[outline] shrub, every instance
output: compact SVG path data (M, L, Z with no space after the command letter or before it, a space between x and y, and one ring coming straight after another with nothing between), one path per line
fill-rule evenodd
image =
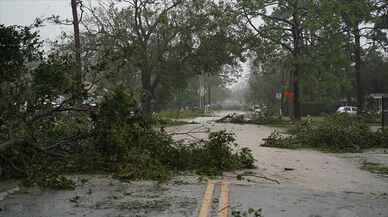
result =
M199 156L198 157L206 160L205 165L208 165L220 171L240 169L251 168L253 167L254 159L250 150L246 148L241 149L235 141L234 134L223 131L215 132L209 135L209 141L205 143L203 150L205 157Z
M61 189L74 189L76 183L62 175L63 171L62 169L56 161L60 162L47 153L42 151L30 144L26 143L20 143L12 147L1 153L0 164L4 170L5 178L21 178L24 185L29 186L38 186L46 188Z
M73 190L75 187L75 183L70 179L66 177L55 172L53 172L47 171L43 173L41 172L37 172L32 176L27 177L23 180L22 184L23 184L28 187L37 186L44 188L56 189L59 190Z
M280 117L274 117L272 113L264 112L260 112L258 113L254 113L252 117L253 122L257 124L273 124L282 123L282 121Z
M388 166L387 166L383 164L368 162L363 162L363 164L361 168L365 170L369 171L373 173L384 175L388 175Z
M315 148L332 152L357 152L363 149L386 146L386 133L380 132L372 132L366 123L356 117L343 114L338 114L333 116L328 117L323 121L314 125L309 121L301 122L288 132L293 132L293 135L287 138L276 133L271 134L270 137L265 140L264 146L275 147L298 148Z
M298 146L294 141L292 137L283 136L276 130L274 130L270 135L270 136L264 139L264 141L265 143L261 146L265 147L269 147L284 148L293 149L298 148Z

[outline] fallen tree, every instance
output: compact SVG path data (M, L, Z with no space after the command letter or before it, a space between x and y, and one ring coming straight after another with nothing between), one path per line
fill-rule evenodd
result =
M3 172L3 178L22 178L27 185L38 185L44 187L72 189L75 185L60 174L79 173L109 173L120 179L129 180L149 179L164 180L171 176L176 171L190 171L210 175L219 174L226 171L253 167L254 159L249 149L239 147L236 143L233 135L224 131L210 133L208 140L185 144L176 143L167 133L148 128L142 116L133 112L137 105L132 95L122 91L118 91L109 95L98 105L93 113L55 113L55 118L41 119L33 125L32 134L39 135L39 138L29 137L25 139L5 142L0 151L0 162Z
M64 49L68 44L56 46L45 56L38 35L30 27L8 26L0 25L0 97L0 179L15 178L23 179L25 184L46 187L70 189L74 187L74 183L61 174L98 173L107 173L124 180L138 180L147 179L164 180L177 171L192 171L204 174L218 174L226 170L233 170L253 166L253 158L249 150L236 146L233 135L226 132L211 133L208 140L187 144L179 144L164 132L160 132L150 127L154 122L145 118L147 111L140 102L144 93L127 91L126 83L116 87L116 83L108 90L101 81L100 89L93 87L99 78L92 78L101 72L112 73L100 63L84 65L86 71L93 71L88 79L92 82L79 93L79 82L74 80L75 66L77 66L69 50ZM96 103L87 103L91 97Z
M21 143L25 140L19 139L11 139L9 140L4 142L0 144L0 152L4 151L11 146L15 145L16 144Z
M233 114L228 114L225 116L215 121L217 123L229 123L246 124L254 124L254 121L251 119L247 118L247 115L243 114L231 113Z
M301 148L312 148L330 152L359 152L366 149L373 148L388 148L388 131L381 131L373 132L364 120L357 117L350 116L345 114L338 114L327 117L324 121L314 124L309 120L298 123L292 128L289 131L292 135L281 135L278 131L274 131L268 138L265 138L263 146L268 147L288 148L292 149Z
M216 123L224 123L245 124L257 124L261 125L276 124L286 124L290 123L284 120L280 117L273 116L271 113L249 113L243 114L231 113L233 114L228 114L220 119L216 120Z

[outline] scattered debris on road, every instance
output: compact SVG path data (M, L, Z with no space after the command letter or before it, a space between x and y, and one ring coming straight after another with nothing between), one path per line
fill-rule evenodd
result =
M227 115L215 121L217 123L228 123L245 124L254 124L254 121L251 119L247 117L248 116L244 114L230 113L232 114L227 114Z

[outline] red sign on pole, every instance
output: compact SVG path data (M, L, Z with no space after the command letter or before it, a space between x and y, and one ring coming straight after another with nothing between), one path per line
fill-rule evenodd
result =
M294 97L294 92L290 91L284 91L284 93L283 93L285 97L292 97L290 98Z
M294 92L290 91L284 91L283 95L287 98L288 98L289 101L293 101L294 97Z

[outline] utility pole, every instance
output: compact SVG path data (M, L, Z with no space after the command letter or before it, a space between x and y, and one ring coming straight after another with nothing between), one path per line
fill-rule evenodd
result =
M382 127L382 131L384 131L387 126L388 118L388 95L386 94L384 94L381 99L382 100L381 103L381 109L382 121L381 119L382 125L381 125Z
M211 80L211 76L209 72L208 74L208 78L207 83L208 87L207 90L208 88L207 92L208 98L208 103L207 103L210 107L212 103L211 99L212 101L211 96L211 86L212 88Z
M285 73L282 69L281 74L281 82L280 95L281 93L280 102L280 111L279 113L281 119L285 110L284 107L284 100L285 82L286 84L285 79Z
M359 26L359 23L357 23L354 28L353 33L354 31L355 54L354 52L355 58L355 69L356 85L357 103L357 107L358 107L357 111L357 115L363 114L361 113L364 112L364 91L362 77L361 66L362 62L361 55L362 50L361 43L361 34Z
M72 13L73 17L74 36L75 54L76 68L74 78L76 83L75 88L73 95L74 94L76 99L80 99L82 92L82 70L81 53L80 32L80 30L79 25L80 21L78 17L78 5L80 4L80 0L71 0Z
M199 76L199 106L200 110L205 111L206 107L205 109L205 102L206 104L205 99L206 101L205 92L205 83L204 74L201 70L201 72Z

